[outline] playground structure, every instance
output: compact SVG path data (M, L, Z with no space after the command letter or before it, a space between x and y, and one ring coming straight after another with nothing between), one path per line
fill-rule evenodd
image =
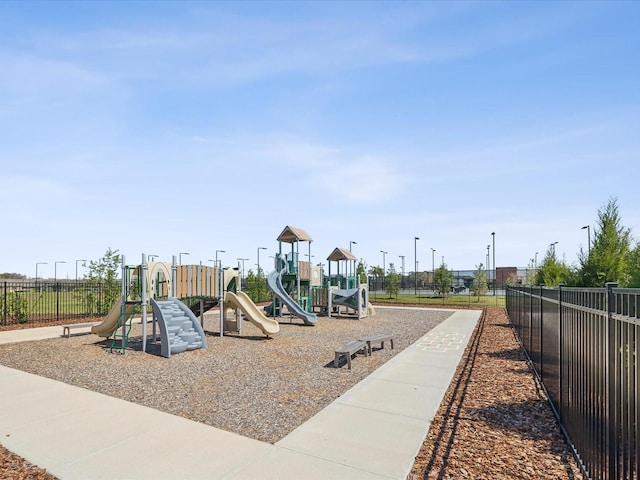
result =
M242 334L242 314L268 338L279 332L280 326L276 318L283 316L285 306L290 316L302 319L305 325L315 325L318 320L317 313L356 316L359 320L374 313L368 299L367 284L361 285L356 275L341 274L341 262L354 262L351 272L355 272L355 255L343 248L336 248L328 258L329 276L323 277L322 266L299 260L300 242L308 242L308 257L312 259L310 243L314 240L302 229L286 226L278 237L279 249L274 258L274 270L267 276L267 284L273 295L273 302L262 310L241 289L238 268L222 268L199 265L177 265L175 255L172 263L147 261L144 253L140 265L128 266L122 258L121 295L103 321L91 328L92 333L111 340L111 351L118 350L125 353L134 316L140 313L142 328L142 350L147 352L147 320L148 306L152 311L152 342L157 343L159 334L162 357L168 357L174 354L207 347L204 325L204 312L216 306L220 309L220 336L229 333ZM331 275L331 262L337 262L337 275ZM291 252L283 253L283 244L291 244Z
M358 319L367 317L372 310L368 301L368 291L366 283L361 285L356 275L340 275L341 261L354 262L351 271L355 272L356 257L348 250L341 248L336 248L327 259L329 263L329 276L323 277L322 266L299 260L299 242L308 242L308 258L311 258L311 243L313 239L302 229L290 226L286 226L278 237L279 247L274 263L275 270L268 275L267 283L274 296L273 303L266 308L269 317L282 316L285 305L290 315L301 318L306 325L315 325L317 321L316 311L331 316L332 312L341 315L341 307L345 308L344 313L354 313ZM338 274L331 276L331 262L337 262ZM290 243L291 249L290 253L283 253L283 243Z
M310 247L312 239L304 230L290 226L286 226L277 239L279 243L279 250L275 257L274 264L275 270L268 275L267 283L274 296L273 303L266 308L270 317L282 316L284 305L291 315L301 318L306 325L316 325L317 317L312 311L311 287L321 276L320 267L312 267L310 262L299 262L299 242L308 242L308 255L311 259ZM291 252L284 255L282 250L283 243L291 244Z
M241 322L240 311L268 336L279 331L278 323L266 318L246 295L239 291L240 281L237 269L228 268L224 269L199 265L177 265L175 255L172 263L156 262L147 262L143 253L141 265L128 266L122 258L122 292L109 313L100 324L93 326L91 330L94 334L111 339L111 351L118 350L125 353L134 317L139 312L141 316L143 351L147 351L147 316L148 306L152 307L152 342L156 343L159 333L162 356L168 357L172 354L208 347L203 327L204 311L216 306L220 306L220 336L232 332L241 333Z
M326 295L327 311L328 317L334 313L341 314L341 307L346 307L347 313L352 310L359 320L366 317L374 313L368 299L368 288L366 284L361 284L359 278L355 273L355 261L358 259L347 249L336 247L332 253L327 257L329 274L328 275L326 285L327 291L322 295ZM332 262L337 262L337 273L334 277L331 273L331 268ZM344 262L352 262L352 268L348 269L349 263L345 263L344 275L341 274L341 264Z

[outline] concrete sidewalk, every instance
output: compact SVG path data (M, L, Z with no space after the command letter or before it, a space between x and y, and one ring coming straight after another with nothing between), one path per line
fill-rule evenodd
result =
M480 315L480 311L460 310L450 317L274 445L251 439L172 415L52 380L0 366L0 444L62 479L289 479L298 478L323 479L405 479L408 474L463 352ZM56 337L61 335L61 327L56 327ZM0 332L0 344L5 334L10 332Z

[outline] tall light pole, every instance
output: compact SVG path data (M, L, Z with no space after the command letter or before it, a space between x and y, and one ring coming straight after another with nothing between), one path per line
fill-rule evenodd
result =
M261 270L260 263L260 250L267 250L267 248L265 247L257 247L257 261L258 275L259 278Z
M402 271L401 283L400 287L402 290L403 286L404 279L405 273L405 256L403 255L399 255L399 257L401 260L401 273Z
M488 286L490 289L491 282L491 278L490 273L491 275L490 262L490 245L487 245L487 256L486 254L487 262L487 276Z
M260 275L261 271L260 262L260 250L267 250L267 248L265 247L257 247L257 264L258 272L257 276L258 284L258 292L259 302L261 298L261 279Z
M383 291L385 287L386 267L386 255L388 252L381 250L380 251L383 255Z
M491 232L492 237L493 259L494 279L494 286L493 293L494 297L496 295L497 279L497 270L495 260L495 232Z
M79 259L75 260L75 280L77 284L78 278L78 262L85 262L88 260L82 259Z
M417 279L418 269L417 250L417 242L420 238L418 237L414 237L414 295L417 295Z
M217 269L218 267L218 253L226 253L226 251L224 250L216 250L215 253L215 263ZM222 268L221 266L220 264L220 268ZM220 262L221 264L221 261Z
M590 225L586 225L581 228L582 230L587 229L588 235L588 253L590 256L590 248L591 244L590 233Z
M155 258L158 258L159 256L160 255L155 255L151 254L147 256L147 258L149 262L153 262Z
M351 276L355 276L355 259L354 261L353 259ZM349 250L351 253L352 249L352 244L357 244L357 242L355 241L350 241L349 244Z
M534 265L534 267L537 271L537 257L539 252L535 252Z
M244 280L245 277L245 266L244 262L250 259L246 258L237 258L237 260L242 262L242 268L241 275Z
M554 256L555 258L555 247L559 242L557 241L555 242L554 242L550 244L550 249L551 247Z
M432 255L432 283L434 287L435 285L435 267L434 256L436 249L435 249L431 247Z
M66 263L66 261L55 261L54 264L54 283L57 282L57 264L58 264Z
M35 281L37 285L38 275L38 265L46 265L49 263L45 262L36 262L35 267Z
M188 252L180 252L179 255L179 265L182 265L182 255L190 255L190 253Z

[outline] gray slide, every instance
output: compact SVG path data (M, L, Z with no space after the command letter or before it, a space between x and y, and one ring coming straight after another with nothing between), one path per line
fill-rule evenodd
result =
M283 286L282 281L282 275L287 271L286 267L279 272L277 270L270 273L267 279L268 286L273 291L277 298L281 300L288 308L292 314L300 318L308 325L315 325L317 322L317 317L315 314L304 311L293 298L291 298Z

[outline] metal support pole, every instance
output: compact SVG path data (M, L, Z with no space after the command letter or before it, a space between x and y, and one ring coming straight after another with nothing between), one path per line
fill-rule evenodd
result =
M142 351L146 353L147 331L147 276L148 268L146 255L143 252L142 256L141 275L141 286L142 316Z

